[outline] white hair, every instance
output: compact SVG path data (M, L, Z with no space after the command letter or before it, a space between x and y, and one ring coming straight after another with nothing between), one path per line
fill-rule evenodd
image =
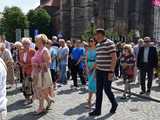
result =
M58 36L52 36L52 41L54 39L55 40L59 39L56 37Z
M18 41L14 43L14 46L18 47L16 46L22 46L22 43Z
M31 44L31 42L30 38L26 37L22 38L21 42L22 40L22 44L25 43Z

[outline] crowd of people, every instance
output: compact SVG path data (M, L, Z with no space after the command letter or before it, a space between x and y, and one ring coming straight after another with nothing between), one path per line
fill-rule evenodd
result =
M29 105L35 100L39 100L39 106L37 110L36 109L36 114L40 114L44 112L50 108L51 104L55 102L54 99L55 95L54 92L57 88L57 84L63 87L68 84L68 80L73 80L73 84L71 87L72 89L85 88L88 86L88 91L87 108L91 109L94 95L96 96L95 106L95 110L89 113L90 116L97 116L101 114L102 101L103 95L103 88L112 105L110 112L111 114L115 113L118 106L117 102L111 88L113 79L117 79L122 78L124 82L124 91L122 99L126 99L127 97L131 98L131 82L137 81L141 86L141 90L140 94L145 94L150 95L152 86L152 82L154 78L154 71L158 71L158 53L156 48L157 44L152 41L150 37L146 37L139 39L137 44L131 43L120 42L115 44L114 42L106 37L104 29L97 29L95 36L84 42L78 39L76 40L67 40L53 36L51 40L47 38L46 34L40 34L35 37L35 44L32 39L33 38L25 37L19 41L14 43L10 43L6 40L4 35L0 36L0 55L1 61L5 63L5 69L7 69L7 79L6 81L9 86L9 88L14 86L19 80L22 84L22 90L25 100L24 105ZM148 80L147 88L145 85L146 77ZM47 101L47 106L44 106L44 101ZM80 82L78 82L78 75L80 79Z

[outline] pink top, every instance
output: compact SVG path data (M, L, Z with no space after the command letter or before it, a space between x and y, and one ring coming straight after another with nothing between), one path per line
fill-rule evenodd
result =
M44 59L43 58L44 51L48 51L49 50L45 47L41 47L43 48L38 49L38 52L37 50L35 54L32 58L32 64L37 64L39 65L35 67L34 65L32 69L33 74L36 73L38 73L42 71L44 72L44 70L47 71L45 70L49 68L45 68L41 66L44 62L45 63Z

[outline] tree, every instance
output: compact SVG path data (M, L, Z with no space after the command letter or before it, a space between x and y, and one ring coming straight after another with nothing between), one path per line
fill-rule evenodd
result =
M3 12L2 15L3 13L3 17L1 21L2 26L6 36L9 41L14 42L15 42L16 33L15 35L16 28L17 29L22 29L22 30L28 27L28 22L27 18L24 14L20 8L16 7L10 7L12 8L6 7Z
M51 17L47 12L46 10L39 8L41 9L31 10L29 11L27 15L29 21L30 33L31 36L34 37L34 30L36 30L36 29L41 33L43 33L49 36L50 36L50 29Z
M91 38L94 37L95 31L96 33L96 28L95 24L93 24L89 25L89 26L84 32L81 36L81 38L83 41L87 41Z

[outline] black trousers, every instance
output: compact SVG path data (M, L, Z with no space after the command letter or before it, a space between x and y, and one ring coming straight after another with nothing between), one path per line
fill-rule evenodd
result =
M118 77L119 77L120 66L120 62L121 61L117 60L115 70L115 76Z
M52 82L55 83L57 79L57 74L56 70L52 69L50 69L51 72Z
M86 85L86 81L83 74L83 69L80 68L79 65L75 65L74 63L72 72L73 82L75 87L78 87L77 79L77 75L79 75L82 85Z
M146 80L146 76L147 74L148 81L147 86L147 90L149 90L150 91L152 86L153 76L153 68L147 66L149 65L145 64L144 64L142 68L140 70L140 76L141 82L140 80L141 84L141 89L144 93L146 90L146 84L145 86Z
M113 106L117 105L117 102L115 98L111 88L112 82L111 80L108 80L108 73L104 71L97 70L96 73L96 87L97 85L96 89L97 87L96 98L96 112L102 113L101 112L102 103L103 95L103 88L110 101L112 105Z

